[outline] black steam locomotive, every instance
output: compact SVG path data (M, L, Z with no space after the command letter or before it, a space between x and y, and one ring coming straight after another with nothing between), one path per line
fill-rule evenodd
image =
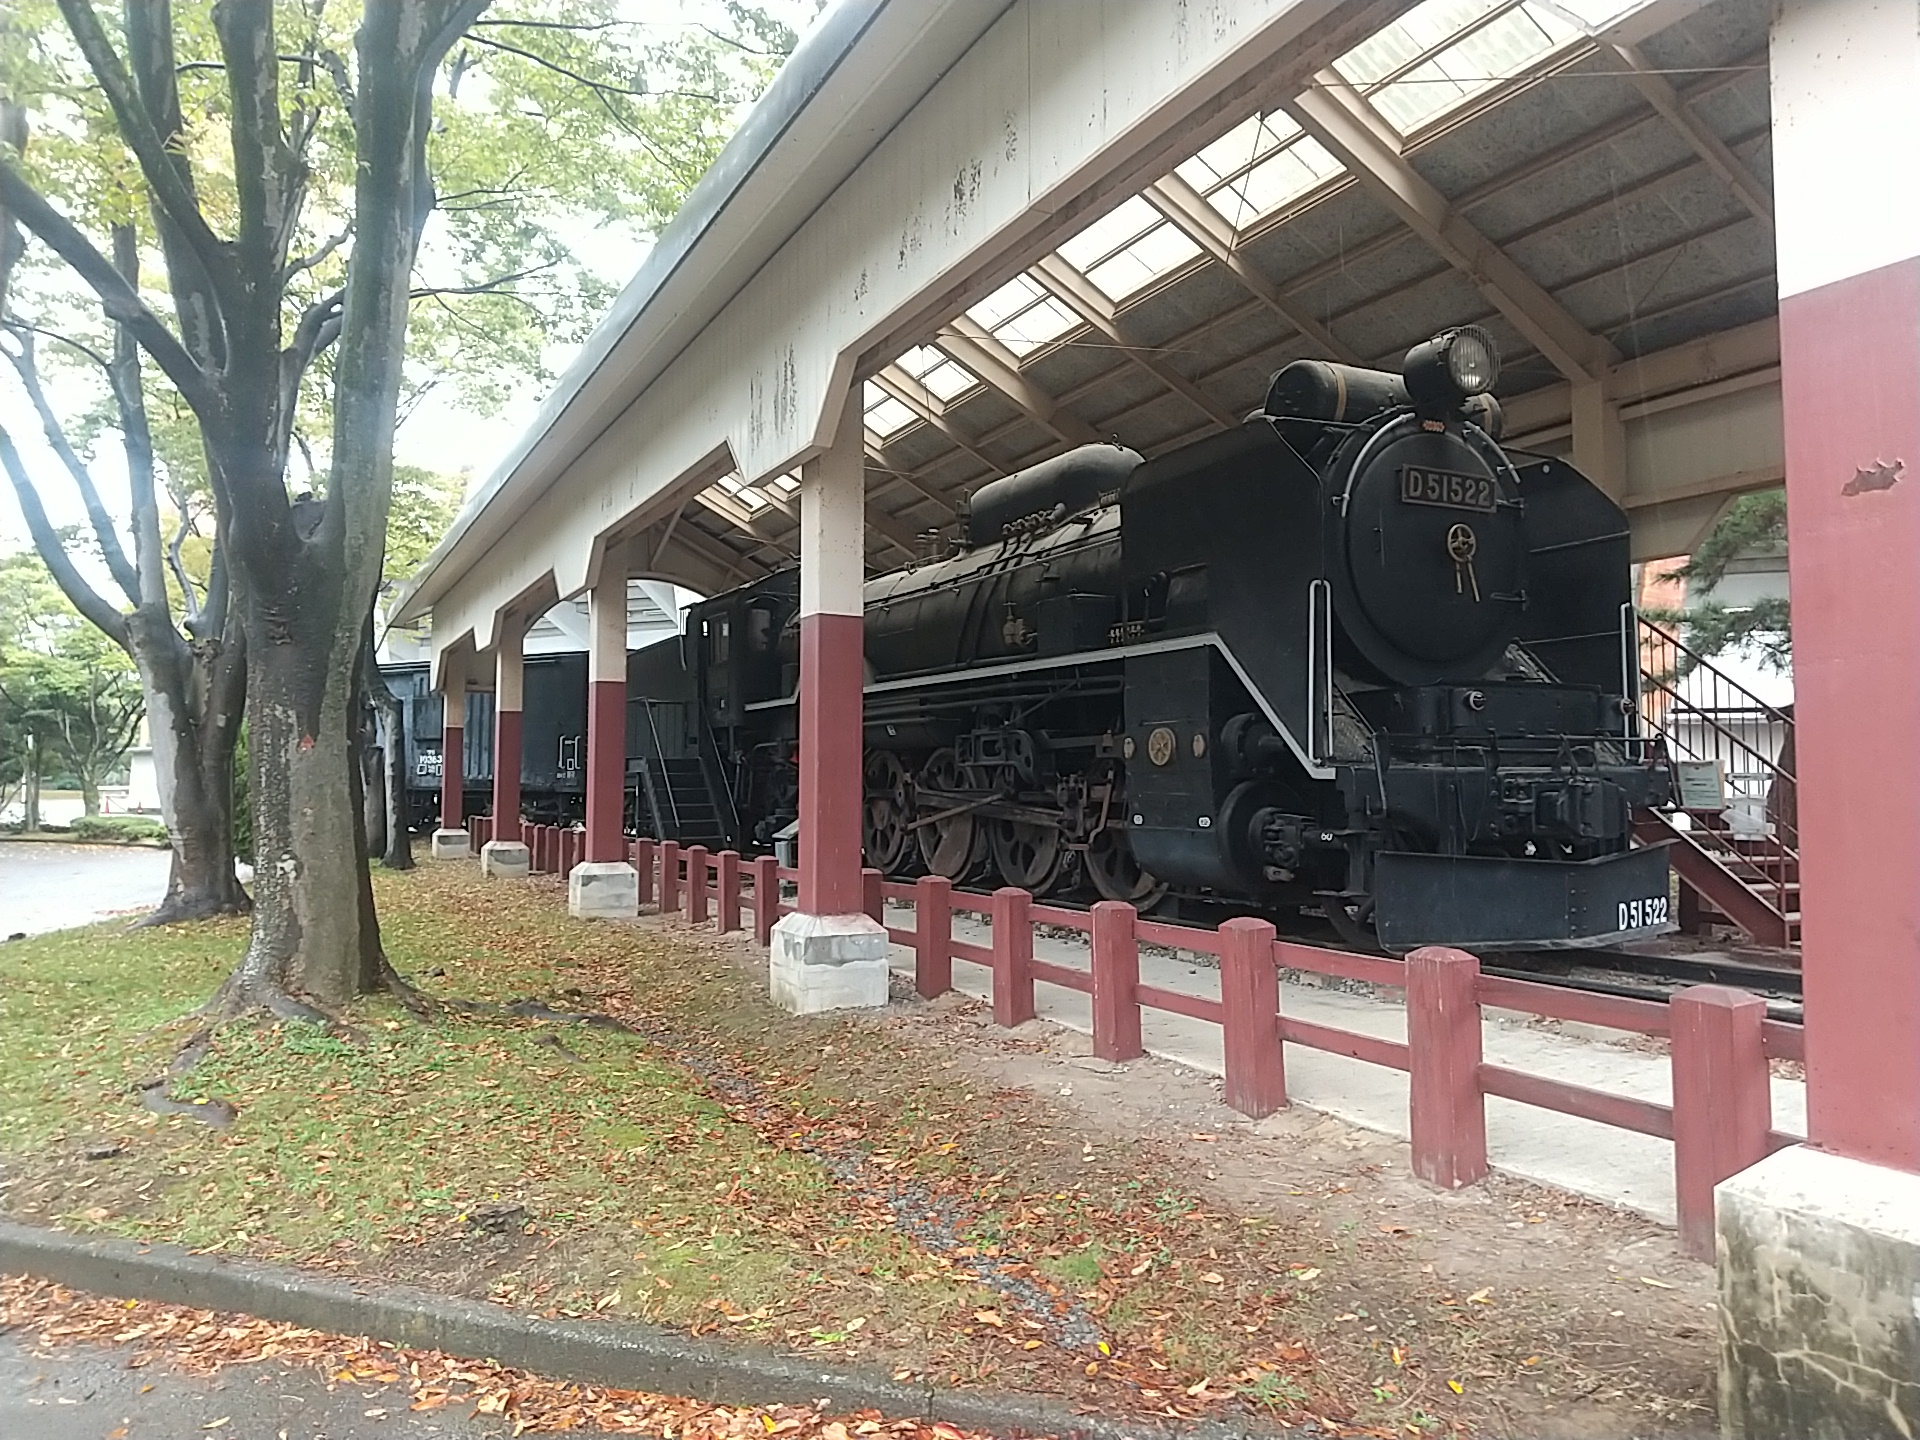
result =
M1606 496L1562 460L1502 449L1492 340L1471 326L1414 347L1400 375L1304 360L1276 374L1263 407L1236 429L1149 461L1118 445L1087 445L980 488L954 551L868 582L865 595L865 844L868 863L888 872L1129 900L1317 910L1347 937L1399 950L1440 941L1491 948L1591 944L1671 930L1666 854L1631 844L1631 811L1666 798L1666 763L1634 736L1638 671L1626 519ZM790 571L694 606L686 636L632 656L628 753L635 825L664 836L691 811L728 844L767 844L795 818L796 580Z

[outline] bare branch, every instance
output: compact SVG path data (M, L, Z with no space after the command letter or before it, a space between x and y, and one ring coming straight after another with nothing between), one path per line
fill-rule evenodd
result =
M160 548L160 525L155 483L154 447L146 408L139 346L126 326L115 326L114 359L107 372L119 414L119 426L129 479L130 520L138 585L134 596L136 605L167 606ZM130 223L113 226L114 264L128 284L137 293L139 282L138 234Z
M89 470L71 444L43 389L31 336L19 336L19 349L6 351L39 421L47 442L68 473L80 495L108 570L131 604L139 603L139 580L122 547L116 525L104 505Z
M60 589L79 613L121 647L128 648L129 640L125 617L85 582L62 543L59 532L51 525L37 490L10 436L0 427L0 467L6 470L36 550Z
M0 149L0 204L65 261L98 296L109 319L127 326L143 349L151 356L204 423L219 425L224 418L220 394L181 342L126 282L118 271L68 219L53 208L21 174L12 158Z
M408 292L410 298L417 299L431 296L488 294L497 293L513 294L506 288L513 283L558 267L559 261L550 261L527 269L495 277L486 281L464 286L434 286L414 288Z
M689 91L636 89L590 78L552 59L514 45L480 35L470 34L467 38L473 44L519 56L586 87L603 96L612 95L641 99L667 97L692 98L718 103L721 98L713 93Z
M191 527L188 519L184 514L167 548L168 565L183 595L185 620L188 629L191 634L201 614L201 603L195 585L185 567L182 552L183 545Z
M318 249L307 255L289 262L282 271L281 282L283 286L298 274L315 268L336 251L351 237L354 228L350 220L341 230L326 240Z

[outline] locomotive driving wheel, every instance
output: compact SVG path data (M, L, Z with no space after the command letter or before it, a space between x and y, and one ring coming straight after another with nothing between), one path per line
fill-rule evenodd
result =
M895 873L907 857L913 840L910 824L912 809L912 783L904 766L895 753L885 750L868 751L863 770L864 804L862 818L862 841L867 864L885 873Z
M989 842L994 862L1005 883L1039 895L1050 889L1060 875L1062 855L1067 854L1057 827L1002 819L990 821Z
M1103 899L1127 902L1140 909L1148 909L1165 896L1168 887L1142 868L1134 855L1124 828L1108 825L1097 832L1088 843L1084 859L1086 875Z
M917 816L913 831L927 873L943 876L957 883L968 878L976 863L978 827L970 809L946 814L956 808L946 799L927 799L919 805L928 813ZM954 750L945 747L929 757L917 778L920 790L941 796L966 789Z

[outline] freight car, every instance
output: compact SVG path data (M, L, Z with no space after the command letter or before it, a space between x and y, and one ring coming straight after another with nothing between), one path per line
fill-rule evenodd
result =
M929 871L960 881L1125 899L1320 912L1347 936L1398 950L1441 941L1485 948L1595 945L1671 931L1666 853L1631 844L1631 811L1666 798L1665 759L1635 736L1638 667L1627 524L1619 507L1562 459L1502 448L1493 341L1470 326L1414 347L1399 374L1303 360L1275 375L1263 406L1237 428L1147 461L1120 445L1084 446L978 489L953 552L867 583L864 844L868 863L897 876ZM629 691L643 707L664 687L685 786L708 829L731 844L766 844L795 817L796 576L789 571L692 607L686 638L635 656ZM636 815L643 828L669 834L675 788L663 745L638 755L629 723Z
M541 823L562 823L583 815L586 744L587 663L584 652L530 657L525 662L521 783L526 818ZM439 820L443 769L443 697L432 687L428 667L422 663L381 665L380 674L401 705L406 777L406 811L409 825L417 831L434 829ZM490 691L468 691L465 700L462 736L463 811L478 814L490 806L493 775L494 697Z

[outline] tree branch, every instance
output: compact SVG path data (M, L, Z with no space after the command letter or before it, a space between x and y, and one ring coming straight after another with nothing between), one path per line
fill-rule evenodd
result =
M0 150L0 204L68 264L94 292L109 319L127 326L140 345L154 360L203 422L218 427L225 419L220 394L185 347L127 283L110 261L63 215L53 208L21 174L12 158Z
M521 57L601 94L643 99L666 97L696 98L718 103L719 97L710 93L675 90L636 89L593 79L538 53L478 34L469 34L466 38L473 44Z
M296 275L315 268L336 251L350 238L353 232L353 226L350 220L341 230L326 240L319 248L307 255L289 262L282 271L281 282L283 286Z
M127 463L130 498L130 527L133 537L135 566L138 582L134 604L167 607L155 479L154 448L144 395L139 346L126 326L115 325L114 361L108 368L109 381L118 407L123 452ZM138 236L132 224L113 226L114 263L129 287L137 293L139 284Z
M0 467L6 470L37 553L65 596L80 614L123 648L129 647L126 618L87 583L78 571L47 516L38 493L9 434L0 427Z
M183 595L184 616L189 633L193 633L201 612L201 602L195 586L185 567L182 552L184 541L190 529L190 524L184 514L167 549L167 563Z
M230 135L238 216L236 246L247 289L256 303L247 309L277 330L278 304L260 303L276 299L304 191L305 173L287 148L281 122L277 48L272 0L223 0L213 10L214 27L229 73Z
M196 212L199 206L191 168L186 159L187 139L180 105L170 0L142 0L125 6L123 26L137 93L160 137L168 161ZM223 293L215 286L205 250L157 199L149 204L165 258L168 288L172 296L183 342L202 368L213 372L225 367L228 356Z
M20 349L6 351L41 425L46 441L70 476L80 496L110 574L132 604L139 602L139 582L137 572L126 556L112 518L103 503L88 468L75 451L48 400L38 372L32 337L17 334Z
M207 224L184 172L184 161L171 154L146 105L136 93L128 73L88 0L58 0L59 7L75 40L114 113L121 136L135 156L155 200L192 247L211 278L216 276L225 248ZM152 0L143 0L130 9L143 9Z

